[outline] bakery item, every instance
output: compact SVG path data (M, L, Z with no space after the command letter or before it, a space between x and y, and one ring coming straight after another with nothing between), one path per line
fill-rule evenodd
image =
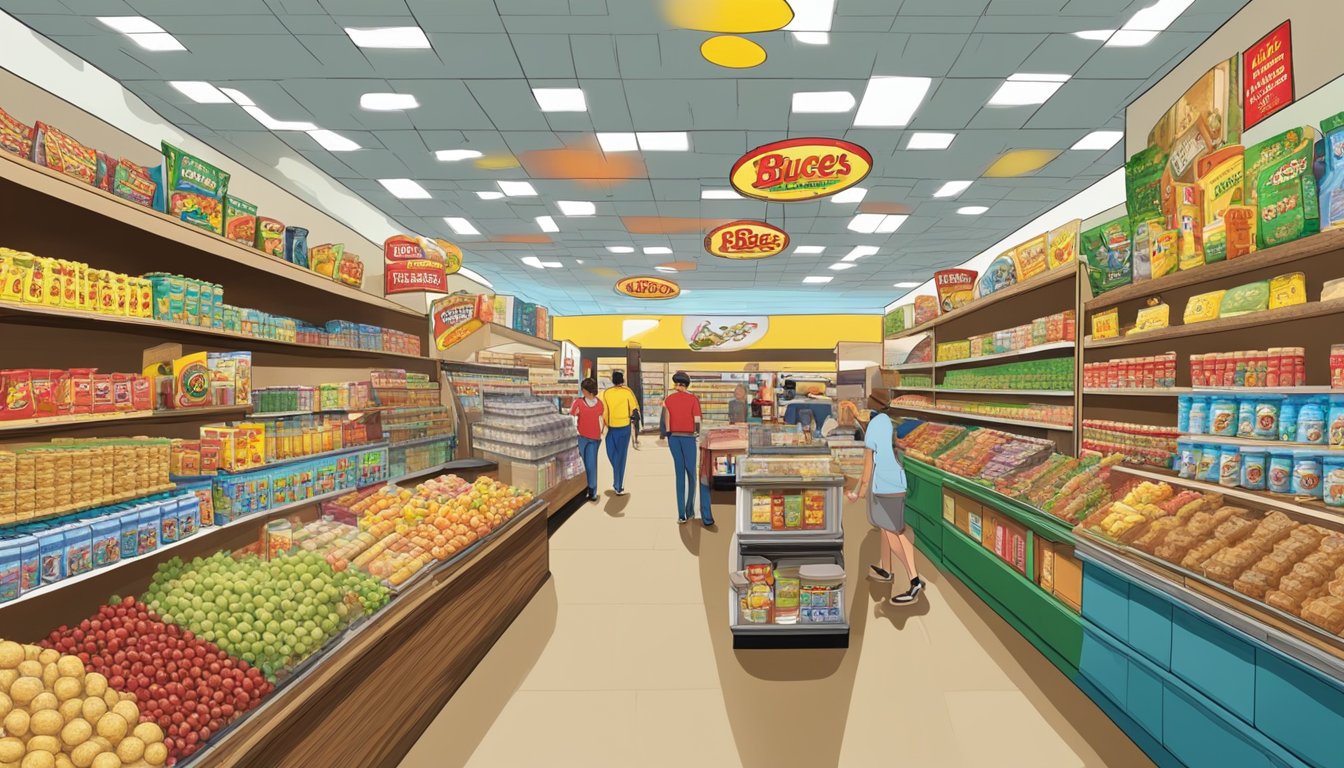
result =
M1277 580L1290 571L1297 561L1289 553L1276 549L1265 555L1253 566L1251 570L1259 572L1272 579L1277 585Z
M1149 524L1142 534L1133 538L1130 543L1135 547L1145 552L1152 553L1159 544L1163 543L1171 532L1180 527L1181 523L1176 517L1164 517Z
M1282 591L1276 589L1268 592L1265 597L1265 602L1270 606L1294 615L1300 615L1301 605L1300 600Z
M1270 576L1261 571L1252 569L1244 572L1231 584L1235 590L1256 600L1263 600L1268 591L1277 587L1278 578Z
M1344 631L1344 598L1332 595L1327 595L1320 597L1316 597L1309 602L1303 603L1301 613L1303 619L1331 633L1337 635Z
M1278 589L1300 600L1317 591L1326 581L1330 574L1322 568L1306 563L1297 563L1279 582Z
M1226 542L1220 539L1211 538L1193 547L1181 561L1181 566L1189 570L1199 571L1204 562L1226 546Z
M1242 517L1230 516L1214 528L1212 536L1223 539L1231 544L1236 544L1250 536L1258 528L1255 523Z
M1154 555L1166 561L1178 564L1201 539L1187 528L1177 528L1169 533L1161 544L1152 551Z

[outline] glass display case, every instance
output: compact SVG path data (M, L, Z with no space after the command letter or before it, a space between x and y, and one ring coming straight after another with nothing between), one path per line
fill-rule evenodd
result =
M790 455L827 454L831 451L826 441L818 435L805 431L798 425L771 424L773 425L754 425L749 428L748 442L751 453L759 455Z

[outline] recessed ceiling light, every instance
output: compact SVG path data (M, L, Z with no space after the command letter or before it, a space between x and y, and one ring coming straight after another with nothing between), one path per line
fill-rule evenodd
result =
M956 196L970 187L973 181L958 180L960 181L949 181L944 183L937 191L932 195L939 198Z
M169 81L169 85L184 95L190 98L197 103L209 104L214 103L230 103L231 99L224 93L208 82L202 81Z
M903 214L897 215L886 215L883 220L878 226L876 230L877 234L891 233L895 232L909 217Z
M501 181L496 182L500 189L506 196L513 197L536 196L537 192L529 182L523 181Z
M836 0L790 0L789 4L793 13L793 18L782 29L793 32L828 32L832 27L832 18Z
M1104 47L1140 47L1147 44L1157 37L1158 32L1150 30L1133 30L1121 29L1113 34L1107 41Z
M444 220L453 231L455 233L459 235L479 235L480 231L465 218L461 217L444 217Z
M797 92L792 95L792 113L842 113L847 112L854 108L856 102L853 94L847 91L827 91L823 92Z
M339 152L354 151L362 148L356 142L335 132L324 129L308 130L307 134L328 151Z
M829 270L839 271L846 270L857 266L856 264L849 262L845 262L841 261L828 266Z
M642 248L644 254L649 255L666 255L674 253L670 247L654 246Z
M832 281L834 277L828 276L805 276L802 282L805 284L824 284Z
M956 134L947 132L915 132L911 136L906 146L907 150L938 150L947 149L955 138Z
M689 135L685 132L637 132L636 136L640 149L646 151L689 151Z
M559 228L552 217L547 215L535 217L535 220L540 228L543 232L558 232Z
M1074 32L1073 35L1081 39L1096 41L1106 41L1117 31L1110 29L1100 29L1098 30L1086 30Z
M843 262L853 262L866 256L875 255L880 249L875 246L860 245L855 247L840 260Z
M736 191L728 189L709 189L701 191L701 199L741 199L741 197Z
M572 217L581 216L591 216L595 214L596 208L594 202L582 201L570 201L562 200L557 202L557 206L563 215Z
M354 44L361 48L372 49L430 49L431 45L422 29L417 26L402 26L398 27L355 28L346 27L344 30Z
M829 33L825 32L791 32L792 36L794 40L802 44L809 45L827 45L829 42Z
M1089 133L1072 146L1071 150L1108 150L1121 140L1124 135L1122 131L1112 131L1100 130Z
M832 203L841 204L859 203L866 197L867 189L860 187L852 187L843 191L831 196Z
M965 206L957 209L957 214L968 215L979 215L988 211L988 207L982 206Z
M520 259L523 264L537 269L560 268L563 266L561 262L551 261L543 261L539 258L535 256L525 256Z
M902 214L889 215L879 214L856 214L847 225L851 231L867 234L895 232L909 216Z
M583 112L587 111L586 97L582 89L576 88L533 88L532 92L542 112Z
M502 192L496 191L477 191L476 194L481 200L497 200L502 198L505 196Z
M597 132L596 137L601 148L605 152L620 152L635 151L639 148L635 134L622 132L610 133Z
M221 87L220 91L225 94L235 103L241 106L255 106L254 102L242 92L234 88Z
M242 106L243 110L268 129L275 131L313 131L318 129L317 125L309 121L288 121L275 119L258 106Z
M654 269L659 272L666 273L675 273L679 271L675 268L666 266L655 266Z
M922 102L932 82L929 77L895 77L873 76L868 82L854 122L855 127L901 127L907 125Z
M794 253L803 255L822 254L825 250L825 246L800 245L796 247Z
M99 22L123 34L146 33L156 33L164 31L160 26L147 18L140 16L101 16L97 18Z
M443 162L453 162L482 157L483 153L477 150L465 149L450 149L446 150L439 150L435 152L436 159Z
M894 287L901 288L915 288L921 284L917 282L899 282L894 284Z
M581 259L577 259L576 258L575 263L580 265L584 264L584 261Z
M402 178L394 178L390 179L378 179L379 183L389 192L400 199L428 199L432 196L422 186L412 179Z
M175 51L186 51L185 47L173 35L163 32L157 33L137 33L126 36L142 48L146 50L158 52Z
M633 253L635 249L630 246L607 246L607 251L612 253L623 254Z
M373 111L397 111L418 108L419 104L417 98L412 94L386 93L366 93L361 96L360 105L362 109Z
M1004 82L987 103L991 106L1014 106L1043 104L1069 79L1070 75L1050 74L1037 74L1015 73Z

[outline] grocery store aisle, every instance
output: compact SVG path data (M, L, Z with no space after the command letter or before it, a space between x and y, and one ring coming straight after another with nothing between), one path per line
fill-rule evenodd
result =
M649 440L631 456L631 495L582 507L551 540L552 577L409 752L401 768L510 768L517 766L779 768L783 766L1031 766L1143 766L1151 763L1079 690L959 583L928 566L926 600L914 607L898 608L876 604L883 589L856 578L862 563L875 561L877 543L858 504L846 509L846 556L850 571L852 642L849 650L733 651L728 627L727 554L733 516L730 508L716 509L719 530L675 523L671 461L666 449Z

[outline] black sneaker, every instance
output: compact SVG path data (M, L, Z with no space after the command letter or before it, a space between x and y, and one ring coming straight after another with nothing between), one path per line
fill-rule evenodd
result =
M873 580L881 582L891 582L893 578L893 574L880 566L875 564L869 564L868 577Z
M925 585L922 579L917 578L912 580L909 590L903 593L890 598L891 603L897 605L902 605L911 604L916 602Z

